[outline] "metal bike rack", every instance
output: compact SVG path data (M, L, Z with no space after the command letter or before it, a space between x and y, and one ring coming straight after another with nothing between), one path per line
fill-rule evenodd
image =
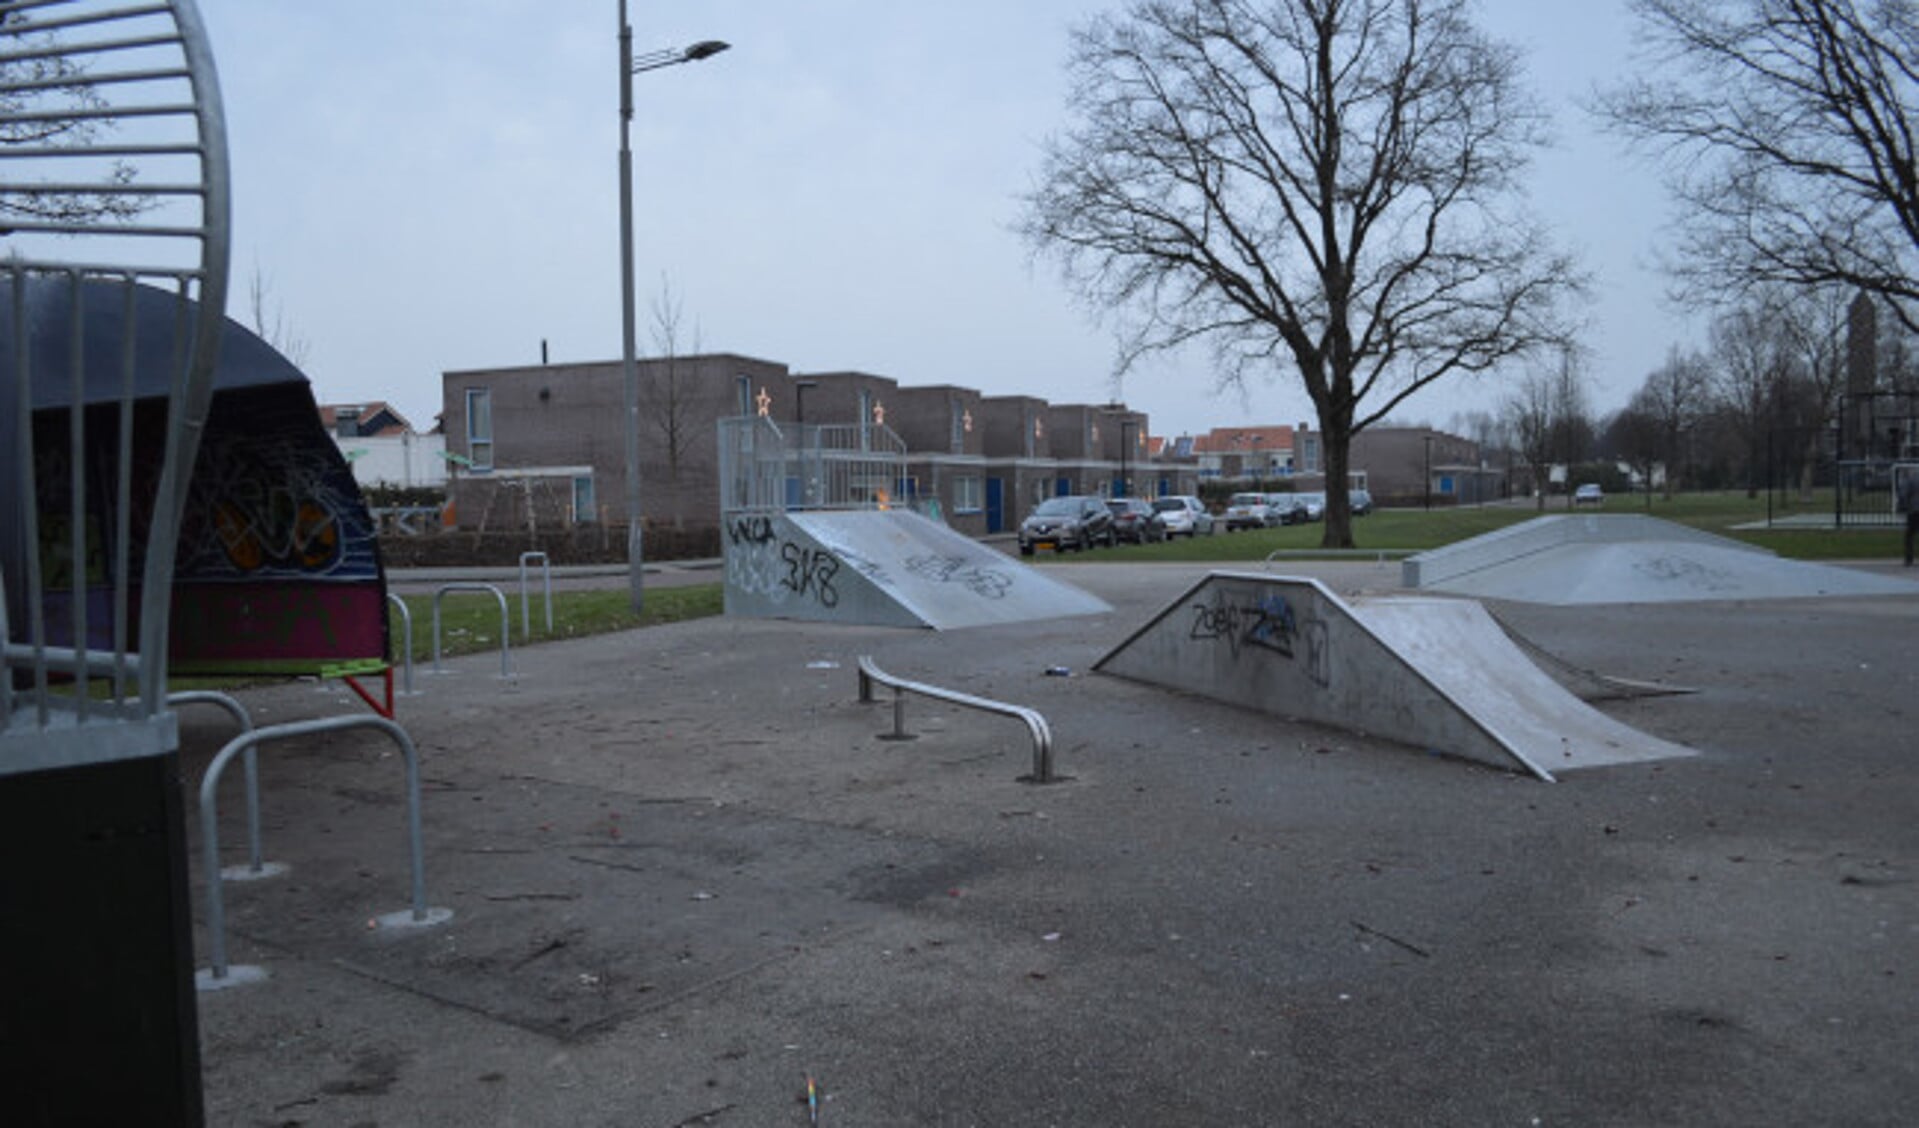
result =
M485 592L493 595L499 603L501 628L501 678L511 677L509 664L510 644L510 622L507 599L495 585L473 582L457 582L444 585L435 592L433 610L433 674L444 673L441 666L441 601L443 596L452 591L466 591Z
M522 613L523 641L530 640L530 619L527 583L528 579L528 564L536 558L540 565L544 594L546 631L550 635L553 630L553 618L551 572L548 555L541 551L527 551L519 556L519 576L520 598Z
M410 609L402 598L395 593L389 592L386 597L388 602L398 610L403 624L403 667L402 694L409 696L416 695L413 685L413 670L414 666L412 654L413 624Z
M287 866L281 863L267 863L263 861L257 757L255 749L250 746L244 750L243 765L248 843L248 863L244 866L233 866L217 871L222 880L247 881L277 876L286 872ZM210 704L224 710L238 722L242 734L253 732L254 726L249 713L238 700L227 694L215 691L181 691L168 694L167 701L170 706L193 704Z
M1034 769L1031 775L1019 777L1020 781L1041 784L1059 782L1066 778L1055 776L1052 763L1052 742L1049 728L1043 716L1036 710L895 677L880 670L869 656L860 656L858 663L860 703L871 703L875 700L872 689L875 683L891 687L894 691L893 705L894 727L890 733L881 734L881 739L899 740L915 739L904 727L904 695L909 692L964 707L1016 718L1026 724L1034 743Z
M209 875L219 873L217 786L220 776L234 756L251 751L263 741L361 728L377 729L393 738L402 752L406 775L406 799L411 876L411 908L375 918L379 927L429 927L452 919L452 910L426 906L419 756L412 739L399 724L378 716L348 715L274 725L247 731L225 745L210 763L200 787L200 808L205 870ZM224 931L223 881L207 880L207 934L211 968L196 973L196 984L204 992L265 978L262 969L228 967Z

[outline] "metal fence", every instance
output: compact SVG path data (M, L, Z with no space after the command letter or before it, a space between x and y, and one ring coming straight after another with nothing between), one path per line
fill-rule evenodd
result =
M800 510L882 508L906 498L904 475L906 444L895 432L880 424L779 424L768 418L755 416L718 420L721 508L723 517L738 513Z

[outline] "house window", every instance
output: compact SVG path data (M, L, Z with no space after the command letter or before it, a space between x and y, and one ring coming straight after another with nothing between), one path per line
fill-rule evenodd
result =
M489 470L493 468L493 429L491 417L490 388L467 388L466 393L466 420L468 456L474 470Z
M957 399L950 403L950 452L956 454L964 453L966 423L962 405Z
M753 407L751 383L751 376L741 374L736 376L737 400L737 414L742 417L747 417L753 415Z
M956 513L980 512L982 506L981 478L974 475L958 475L954 480L954 508Z
M1302 472L1309 474L1317 472L1320 467L1320 445L1317 436L1304 436L1302 443Z
M572 478L573 523L594 523L597 519L597 505L594 494L594 483L591 475L583 475Z

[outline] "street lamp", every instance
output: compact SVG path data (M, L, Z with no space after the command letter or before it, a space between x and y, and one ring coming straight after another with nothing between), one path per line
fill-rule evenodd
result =
M625 505L628 525L629 591L632 610L637 614L643 609L643 549L640 513L639 416L633 250L632 177L629 133L632 116L632 74L703 60L728 49L728 44L715 40L701 41L687 48L652 51L638 57L633 56L631 29L627 21L626 0L620 0L618 7L620 55L620 139L619 158L623 340L622 367L624 398Z
M1432 448L1434 436L1430 434L1423 435L1425 452L1424 467L1424 509L1429 512L1432 506Z

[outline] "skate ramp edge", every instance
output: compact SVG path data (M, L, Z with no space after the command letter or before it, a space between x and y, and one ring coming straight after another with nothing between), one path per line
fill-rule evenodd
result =
M1402 586L1413 589L1430 588L1455 579L1570 544L1610 544L1641 541L1693 543L1770 556L1770 550L1673 522L1637 514L1587 514L1545 515L1407 558L1402 563Z
M857 510L732 515L725 522L725 613L732 615L876 626L951 629L1109 612L1106 602L917 513L906 510Z
M1346 602L1315 579L1215 571L1094 664L1098 671L1273 714L1365 733L1551 781L1555 771L1693 755L1692 751L1615 722L1574 696L1532 663L1476 601L1415 597Z

